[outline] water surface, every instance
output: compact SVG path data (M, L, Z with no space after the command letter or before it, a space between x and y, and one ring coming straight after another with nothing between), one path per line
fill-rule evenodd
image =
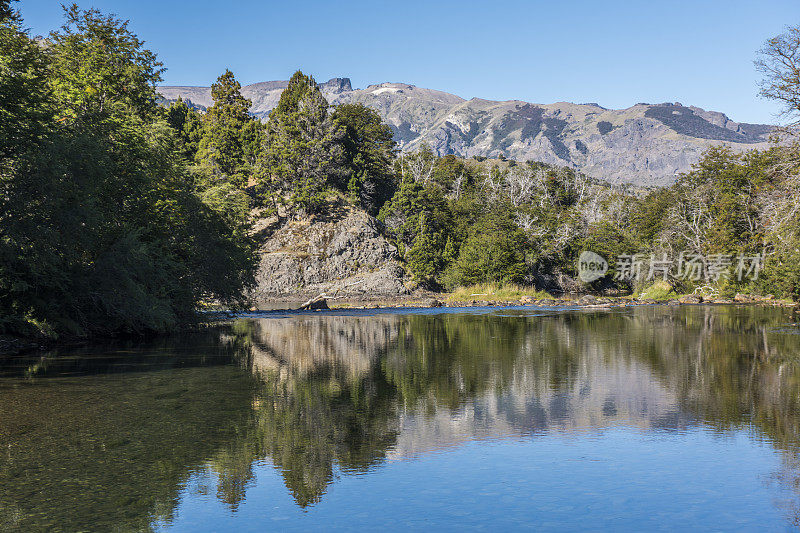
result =
M800 522L800 336L784 310L748 307L656 306L613 311L490 309L250 315L188 335L150 342L98 345L0 361L0 530L39 531L117 530L214 531L385 529L697 530L794 530Z

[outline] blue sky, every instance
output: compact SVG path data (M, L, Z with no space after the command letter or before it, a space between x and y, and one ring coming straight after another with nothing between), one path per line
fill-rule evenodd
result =
M618 1L496 1L470 2L405 0L401 2L363 1L318 2L297 0L263 1L77 0L80 7L95 7L131 20L131 27L166 64L165 85L208 85L227 67L244 83L288 78L298 67L322 81L336 76L351 77L355 88L386 81L403 82L454 93L466 98L517 99L540 103L560 101L595 102L610 108L624 108L639 102L679 102L724 112L732 119L743 122L775 122L778 105L758 97L758 75L752 64L764 40L781 32L786 25L800 24L800 0ZM23 0L17 4L32 34L45 34L62 23L60 2L49 0Z

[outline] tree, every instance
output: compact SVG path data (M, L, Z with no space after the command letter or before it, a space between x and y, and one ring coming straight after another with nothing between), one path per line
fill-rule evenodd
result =
M4 166L11 165L11 161L38 143L46 132L48 122L52 120L53 109L47 89L47 59L42 49L22 31L19 16L12 11L7 1L0 5L0 160Z
M0 23L5 22L9 18L13 16L15 12L11 6L11 2L17 0L0 0Z
M223 180L231 180L238 188L247 185L247 176L245 170L246 158L245 145L252 145L253 130L258 126L248 126L256 121L250 116L248 111L252 103L241 95L241 86L231 71L227 69L212 86L213 105L208 108L203 120L204 124L203 135L198 147L197 158L199 163L209 165L222 175Z
M783 114L787 117L792 119L795 126L800 122L800 26L788 27L785 33L769 39L759 53L760 57L755 63L758 70L765 76L761 83L761 95L767 98L777 100L784 105Z
M261 188L267 194L272 194L274 203L285 198L289 206L311 214L318 212L323 204L328 185L342 181L342 173L346 171L342 161L342 150L328 112L328 103L322 95L314 78L297 71L291 78L276 107L270 114L267 124L264 149L259 165L259 176Z
M177 101L172 103L167 110L166 121L175 131L182 145L182 154L187 161L194 161L199 147L200 141L203 135L203 125L201 116L195 109L189 106L179 97Z
M524 280L527 270L525 259L527 240L524 233L511 221L507 213L495 211L481 218L470 235L462 245L457 259L451 266L446 275L447 283L451 287L489 282L520 283Z
M436 288L436 279L443 267L444 263L441 233L434 233L428 223L424 213L420 215L419 232L414 239L411 246L406 254L406 267L412 275L412 279L424 286L431 288Z
M198 197L194 181L177 154L181 144L156 103L155 85L160 79L160 63L129 29L127 23L94 10L82 11L73 5L66 9L66 22L60 31L51 33L45 57L36 56L41 48L18 30L13 36L4 22L0 65L16 64L17 78L3 87L27 87L25 96L12 89L3 95L2 114L25 122L30 141L11 158L3 158L0 204L0 330L31 334L33 328L58 334L83 334L149 330L163 331L194 320L201 301L209 298L233 306L243 302L242 292L252 281L256 261L245 228L228 220ZM9 147L24 136L13 134ZM40 113L36 122L31 113Z
M341 189L347 191L353 201L357 202L372 215L376 215L379 209L393 194L393 176L391 165L394 156L395 144L391 128L383 122L378 112L358 103L338 105L331 116L336 127L341 128L341 141L346 169L342 182L335 184Z
M74 4L65 8L66 21L59 32L50 33L51 50L57 74L51 78L51 87L60 109L60 122L96 128L119 126L113 120L122 116L132 116L140 120L150 119L157 110L156 84L161 81L163 66L153 52L143 47L143 42L128 29L128 22L104 15L95 8L84 12Z

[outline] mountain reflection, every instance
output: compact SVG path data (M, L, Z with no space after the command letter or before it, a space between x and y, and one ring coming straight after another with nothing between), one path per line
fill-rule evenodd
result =
M699 424L720 431L745 429L783 452L785 468L773 478L799 493L800 377L797 364L800 336L779 326L789 321L781 310L731 307L645 307L618 312L541 313L502 311L486 314L302 314L279 318L243 319L202 333L203 342L131 348L119 351L163 363L136 373L110 373L107 353L103 373L75 376L75 358L30 360L16 376L0 380L0 400L5 408L0 416L0 529L144 529L155 521L169 523L181 493L191 479L203 479L234 512L245 498L253 481L253 465L266 459L277 468L298 506L318 503L338 474L367 472L390 460L401 460L478 439L600 432L618 426L638 428L642 432L683 430Z

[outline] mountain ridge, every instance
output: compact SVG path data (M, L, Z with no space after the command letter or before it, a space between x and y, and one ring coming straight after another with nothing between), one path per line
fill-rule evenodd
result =
M596 103L577 104L569 102L542 104L516 100L497 101L475 97L468 99L446 92L398 82L387 82L369 85L364 89L353 89L349 78L339 77L319 84L322 93L332 105L358 102L377 110L385 122L391 126L401 149L411 151L426 143L439 155L453 154L463 157L497 157L501 155L518 161L532 160L574 168L594 177L613 183L630 183L638 185L667 185L697 162L704 151L713 146L725 145L736 151L767 147L773 126L735 122L723 113L673 102L655 104L639 103L624 109L608 109ZM264 121L276 105L288 82L280 80L260 82L242 87L242 94L253 102L250 113ZM162 86L157 89L165 100L172 101L181 97L202 111L212 104L210 86Z

